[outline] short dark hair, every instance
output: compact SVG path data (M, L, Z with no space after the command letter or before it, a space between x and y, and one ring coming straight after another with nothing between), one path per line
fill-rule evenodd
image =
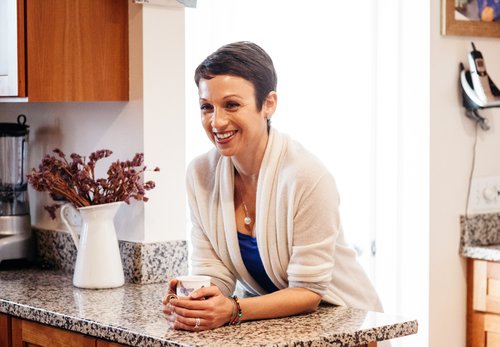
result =
M195 82L198 87L200 79L210 79L218 75L232 75L240 77L251 82L254 87L255 92L257 111L261 110L265 99L270 92L276 90L277 84L277 75L271 58L262 48L254 43L246 41L241 41L228 44L223 46L213 53L208 56L196 69L195 74Z

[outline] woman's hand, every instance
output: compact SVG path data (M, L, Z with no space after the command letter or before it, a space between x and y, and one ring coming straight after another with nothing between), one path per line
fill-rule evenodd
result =
M168 318L173 324L173 328L193 331L208 330L220 327L229 322L235 309L232 299L225 297L221 292L217 286L213 285L209 287L201 288L193 292L189 297L172 299L170 300L171 310Z
M178 281L178 280L174 278L169 280L169 289L162 301L163 307L162 311L166 314L169 315L173 314L172 310L172 306L170 303L170 301L172 297L176 297L176 288Z
M167 295L170 294L176 294L176 288L178 281L176 278L173 278L169 280L169 289Z

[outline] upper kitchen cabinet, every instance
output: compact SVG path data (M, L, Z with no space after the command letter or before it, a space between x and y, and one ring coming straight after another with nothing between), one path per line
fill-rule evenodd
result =
M24 45L18 45L20 70L25 63L24 71L20 71L19 84L19 96L27 96L30 102L47 101L126 101L129 97L128 1L120 0L18 0L18 36L25 39ZM25 62L21 61L24 54ZM24 26L19 23L24 22Z

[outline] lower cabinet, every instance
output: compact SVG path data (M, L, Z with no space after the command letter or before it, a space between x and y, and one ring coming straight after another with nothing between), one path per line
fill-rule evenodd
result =
M0 347L10 347L11 345L11 321L10 317L4 314L0 314Z
M0 347L64 347L112 347L125 346L120 344L94 338L90 336L30 321L9 316L4 314L0 314Z
M500 262L496 262L472 259L467 259L467 347L487 347L500 346Z

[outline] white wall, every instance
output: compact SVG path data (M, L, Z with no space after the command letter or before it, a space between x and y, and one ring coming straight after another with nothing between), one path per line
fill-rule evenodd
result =
M64 151L68 156L73 152L86 155L97 149L107 148L114 151L112 158L128 158L137 152L142 151L142 128L141 124L142 114L140 103L36 103L0 104L0 122L15 122L18 114L23 113L27 118L27 123L30 127L29 157L30 155L29 168L37 167L42 157L57 147ZM44 205L52 203L46 194L38 193L30 189L29 193L32 218L34 224L43 227L50 227L54 224L43 209ZM122 231L124 237L129 233L130 229Z
M459 62L466 62L466 55L471 50L470 40L474 41L478 49L483 53L488 71L497 84L500 82L500 40L496 38L440 36L440 1L431 1L431 80L430 93L431 97L430 120L430 346L465 346L466 320L466 273L465 260L458 255L460 233L459 228L459 216L464 213L469 174L471 169L472 149L474 138L474 124L464 114L457 88ZM480 131L477 148L476 169L476 176L500 175L500 108L480 112L489 119L492 128L487 132Z
M185 238L184 143L184 46L183 42L184 14L182 6L166 7L139 5L129 2L130 60L130 102L44 103L0 103L0 122L15 122L17 114L24 113L30 126L30 167L36 167L43 156L56 147L68 154L76 152L84 156L97 149L111 149L114 153L111 159L131 159L136 152L144 152L145 162L150 168L160 166L160 173L148 173L146 179L153 179L158 186L147 194L152 198L146 204L138 203L122 207L116 220L119 238L125 240L148 241L159 241ZM51 202L47 195L30 190L30 204L33 224L43 227L57 227L56 223L50 220L43 206ZM100 173L104 175L109 163L103 161ZM175 147L177 151L168 151Z

